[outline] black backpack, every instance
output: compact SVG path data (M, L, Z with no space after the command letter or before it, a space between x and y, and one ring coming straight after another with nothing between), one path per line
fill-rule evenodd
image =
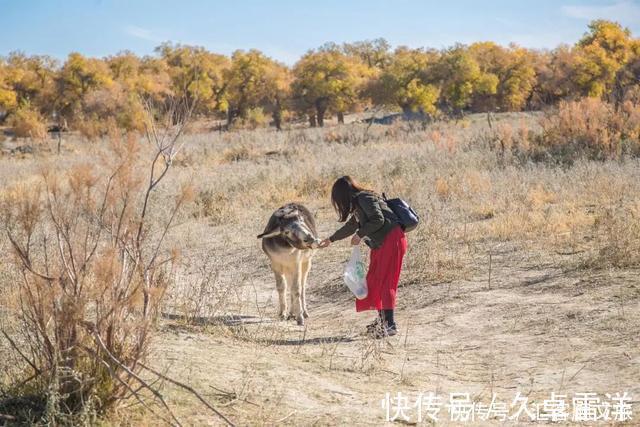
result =
M418 226L420 219L418 215L410 205L405 201L399 198L388 199L384 193L382 195L384 200L388 206L396 215L402 228L406 232L410 232Z

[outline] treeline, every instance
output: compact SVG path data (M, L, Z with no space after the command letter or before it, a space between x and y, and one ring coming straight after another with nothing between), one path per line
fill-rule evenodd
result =
M304 119L312 126L323 126L325 118L333 115L341 122L346 113L361 111L369 107L381 107L430 116L489 111L517 111L542 108L564 100L595 96L617 105L628 100L640 101L640 39L633 38L630 31L613 22L598 20L591 23L582 39L573 46L564 45L552 50L533 50L513 45L503 47L492 42L458 45L442 50L399 47L393 51L384 39L342 44L329 43L307 53L291 68L255 50L234 52L230 57L210 52L204 48L166 43L159 46L153 56L139 57L128 51L98 60L73 52L62 65L50 57L12 53L0 60L0 122L13 128L16 136L41 136L51 124L79 130L89 137L101 135L114 125L126 130L137 131L143 126L144 104L150 101L160 103L177 96L197 101L197 115L225 119L228 127L256 127L270 123L280 129L284 122Z

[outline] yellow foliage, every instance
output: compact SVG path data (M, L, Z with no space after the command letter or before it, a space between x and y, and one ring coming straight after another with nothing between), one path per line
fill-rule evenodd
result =
M44 121L41 115L35 110L28 105L20 107L12 114L9 123L13 130L16 137L29 137L39 139L44 139L47 134L47 129Z
M394 52L383 38L339 45L330 42L302 56L292 69L257 50L236 51L230 57L211 52L201 47L165 43L156 48L156 56L139 57L128 51L101 59L71 53L61 66L51 57L16 53L0 58L0 121L6 121L21 105L28 104L44 117L62 125L77 124L89 135L104 133L103 123L111 117L121 129L140 131L144 123L140 99L166 107L169 97L197 101L194 113L212 118L227 118L229 127L258 127L273 122L279 130L283 121L298 118L308 119L311 125L323 125L326 115L337 115L338 121L344 121L344 114L366 111L369 106L398 108L408 115L438 116L442 113L459 116L465 112L514 111L543 108L583 97L602 98L620 105L625 101L640 103L640 91L637 78L640 67L640 41L615 22L597 20L590 23L586 35L574 46L561 46L549 52L523 48L516 45L501 46L493 42L478 42L468 46L459 44L443 50L399 47ZM529 138L514 130L514 138L504 138L503 146L511 140L530 144ZM443 144L449 150L456 149L450 144Z
M294 68L293 73L295 78L292 84L293 97L298 101L296 106L299 112L303 114L315 109L318 124L322 126L325 113L333 111L339 113L346 112L355 107L359 100L359 93L372 71L357 59L348 56L333 47L316 51L311 51L301 58Z

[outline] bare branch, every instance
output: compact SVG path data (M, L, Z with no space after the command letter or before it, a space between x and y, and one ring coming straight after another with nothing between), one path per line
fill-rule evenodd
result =
M196 397L208 408L223 420L230 426L234 426L234 424L225 416L216 409L210 404L197 392L190 386L188 385L173 379L151 368L140 362L140 366L161 378L190 392Z

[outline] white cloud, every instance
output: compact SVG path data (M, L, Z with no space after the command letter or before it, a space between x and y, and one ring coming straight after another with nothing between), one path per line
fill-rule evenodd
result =
M561 10L565 15L573 18L586 20L605 19L619 22L624 25L637 25L640 20L640 3L626 0L606 5L592 6L570 5L562 6Z
M156 42L161 42L163 38L161 38L156 35L154 35L152 31L137 26L129 25L124 28L124 32L130 36L149 41Z

